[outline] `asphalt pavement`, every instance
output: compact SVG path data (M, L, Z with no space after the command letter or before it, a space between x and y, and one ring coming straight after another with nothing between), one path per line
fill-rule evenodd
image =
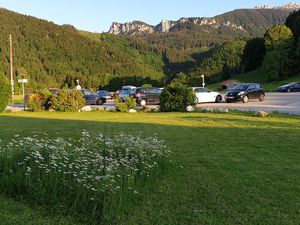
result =
M224 103L212 103L198 104L197 106L204 109L222 109L220 110L227 109L231 110L250 111L260 111L273 112L286 113L291 114L300 115L300 92L296 93L266 93L265 101L261 102L258 100L250 100L246 103L239 102L229 103L222 102Z
M266 93L265 101L261 102L258 100L250 100L246 103L238 102L231 103L227 103L224 101L221 103L210 103L198 104L196 108L208 109L206 110L218 109L223 110L227 109L231 110L250 111L265 111L270 113L274 112L292 114L296 115L300 115L300 92L296 93ZM114 103L110 100L109 102L99 107L114 107ZM154 108L159 106L148 106ZM224 95L223 98L224 100Z

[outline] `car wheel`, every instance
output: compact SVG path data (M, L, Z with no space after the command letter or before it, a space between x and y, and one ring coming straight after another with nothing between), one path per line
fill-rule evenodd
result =
M242 100L243 103L247 103L249 99L248 96L245 95Z
M216 98L215 102L217 103L221 103L222 101L222 96L220 95L219 94Z
M289 93L292 91L289 87L287 90L288 94Z
M97 105L103 105L104 103L105 102L101 99L99 99L97 103Z
M139 102L140 106L146 106L147 103L145 99L140 100L140 104Z
M259 101L263 102L265 98L265 95L263 94L261 94L259 98Z

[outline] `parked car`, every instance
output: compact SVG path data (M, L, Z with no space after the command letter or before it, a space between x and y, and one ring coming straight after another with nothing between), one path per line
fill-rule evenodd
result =
M122 86L122 90L130 90L135 89L138 87L130 85L125 85L127 86Z
M151 105L158 105L160 102L160 95L162 91L162 89L153 87L138 87L140 88L136 88L131 94L136 100L137 104L142 105L140 106Z
M95 93L101 98L105 98L107 100L112 99L112 96L110 92L106 90L100 90Z
M281 86L276 90L279 92L300 92L300 82L294 82L290 83L286 85Z
M117 91L119 96L121 100L121 101L125 102L128 97L133 96L136 89L136 88L137 87L128 85L126 86L122 86L122 89L118 91Z
M265 95L265 93L261 85L260 84L250 83L244 83L246 84L241 84L236 86L231 90L226 93L225 98L226 102L241 101L244 103L248 102L249 99L257 99L260 101L264 101Z
M106 102L106 98L102 97L100 97L96 94L92 92L87 90L88 89L81 89L82 94L83 93L85 101L87 105L102 105Z
M222 102L222 95L220 93L211 91L206 88L202 87L193 87L191 88L195 93L196 99L196 103L205 103L214 102L218 103Z

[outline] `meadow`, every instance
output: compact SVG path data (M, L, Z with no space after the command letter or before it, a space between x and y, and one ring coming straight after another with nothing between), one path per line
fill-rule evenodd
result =
M168 162L165 167L160 169L158 174L154 174L148 179L135 183L135 187L138 193L123 201L112 209L105 219L105 224L158 224L162 225L197 224L297 224L300 219L300 153L299 141L300 137L300 117L274 114L266 118L253 117L253 113L242 113L238 112L222 113L146 113L128 114L99 112L77 113L34 113L25 112L14 114L0 114L0 138L4 144L16 138L15 134L20 134L19 138L46 133L53 135L60 134L64 138L79 139L84 129L91 135L102 134L115 137L121 133L128 135L140 135L145 138L157 136L171 151ZM47 224L87 224L88 219L86 215L63 209L64 201L61 208L38 203L37 199L26 197L26 193L8 193L2 190L0 194L0 221L8 225ZM2 168L0 164L0 173L5 173Z

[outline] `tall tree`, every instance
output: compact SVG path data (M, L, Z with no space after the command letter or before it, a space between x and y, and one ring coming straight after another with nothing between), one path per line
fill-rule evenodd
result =
M263 59L266 53L266 51L265 42L263 38L255 38L248 41L245 47L242 58L242 62L241 63L245 72L249 72L249 71L257 69L260 67L261 67Z
M284 25L278 25L271 28L266 32L265 37L265 41L267 52L265 59L264 57L263 68L266 73L267 73L270 80L274 80L283 78L292 75L293 72L291 70L293 62L292 57L294 38L292 31Z
M287 19L285 25L290 28L293 32L296 40L298 40L300 36L300 10L296 11L295 11L290 14Z

